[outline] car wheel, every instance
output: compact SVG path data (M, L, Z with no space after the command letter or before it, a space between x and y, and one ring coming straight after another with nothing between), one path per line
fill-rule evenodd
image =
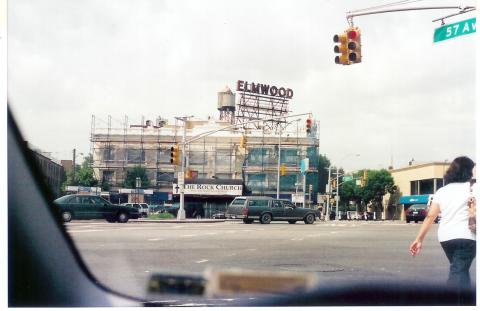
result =
M271 222L272 218L272 216L268 213L266 213L261 216L260 221L263 224L269 224Z
M315 216L313 214L310 214L306 215L304 220L305 224L313 224L315 220Z
M64 211L63 213L62 211L62 218L64 222L70 222L72 219L72 213L68 211Z
M129 217L127 213L125 212L120 212L117 217L118 222L121 223L126 223L128 221Z
M296 220L288 220L288 223L291 224L295 224L296 222Z

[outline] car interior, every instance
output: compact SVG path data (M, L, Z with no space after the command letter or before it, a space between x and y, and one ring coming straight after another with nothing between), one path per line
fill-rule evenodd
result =
M420 284L389 282L363 282L359 280L354 282L331 284L317 283L313 286L289 291L278 296L274 291L288 280L281 275L259 275L216 273L204 278L189 276L154 275L149 285L149 296L147 300L129 296L112 290L97 281L82 260L78 251L66 231L61 218L52 207L53 198L47 186L42 182L41 173L27 147L10 111L8 115L8 234L8 307L99 307L172 306L166 298L174 295L184 297L186 301L201 303L209 291L225 292L227 282L221 282L222 278L228 278L233 282L249 279L252 284L257 284L261 278L270 279L271 291L248 285L245 289L259 293L256 300L242 299L244 293L237 287L232 288L233 296L240 297L227 306L443 306L476 305L475 290L459 292L445 285L428 283Z

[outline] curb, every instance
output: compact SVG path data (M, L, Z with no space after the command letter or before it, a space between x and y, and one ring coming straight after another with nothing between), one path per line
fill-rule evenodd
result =
M224 222L227 220L223 219L187 219L183 220L171 219L161 219L157 220L141 219L130 219L129 222L144 223L215 223Z

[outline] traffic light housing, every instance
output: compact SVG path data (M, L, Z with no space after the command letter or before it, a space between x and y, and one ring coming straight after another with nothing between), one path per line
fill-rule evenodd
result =
M175 145L170 148L171 152L170 154L171 158L170 159L170 163L174 165L180 165L180 152L178 144L176 145Z
M347 40L348 42L347 34L346 32L342 32L344 33L334 35L333 40L334 42L339 44L334 46L334 52L336 53L340 53L340 55L335 56L335 62L336 64L349 65L348 53Z
M311 118L307 118L306 123L306 131L308 134L311 133L312 124L313 122Z
M242 135L240 139L240 147L244 149L246 148L247 141L247 137L243 135Z
M357 27L351 27L346 31L347 37L348 59L350 63L360 63L362 58L361 53L361 32L359 28Z
M362 58L361 51L361 30L357 27L350 27L342 33L334 35L333 41L339 45L334 46L334 52L340 54L335 57L335 64L350 65L353 63L360 63Z
M281 176L285 176L286 174L286 166L285 164L281 164L280 169L280 174Z

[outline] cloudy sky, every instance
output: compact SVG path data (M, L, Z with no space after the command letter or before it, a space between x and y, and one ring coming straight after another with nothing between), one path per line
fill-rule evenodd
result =
M332 36L347 28L346 12L394 2L377 0L366 1L316 0L268 1L250 0L234 1L88 0L14 0L8 6L8 96L12 109L24 135L29 142L61 159L70 158L72 149L87 153L90 147L89 137L92 113L100 120L107 120L109 114L117 121L127 114L131 122L140 121L142 116L153 120L158 116L171 119L175 116L190 114L200 118L217 115L217 93L227 85L234 89L237 79L290 87L295 93L289 105L293 113L311 112L320 123L320 149L335 164L351 169L387 167L392 161L395 167L405 166L412 158L419 162L451 160L458 155L475 156L475 34L433 44L433 32L440 24L431 20L451 14L456 10L419 11L355 17L354 22L362 31L362 63L349 66L335 65ZM475 1L423 0L400 6L407 7L474 5ZM447 24L473 17L471 13L445 20Z

